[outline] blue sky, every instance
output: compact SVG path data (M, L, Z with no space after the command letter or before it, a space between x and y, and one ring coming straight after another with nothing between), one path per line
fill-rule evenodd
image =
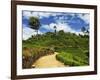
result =
M81 29L83 26L87 28L89 28L89 22L90 24L89 19L89 14L87 13L76 13L60 12L47 12L33 11L29 11L26 10L22 11L22 18L23 34L23 38L24 40L27 39L33 35L37 35L36 34L35 30L31 29L29 23L29 19L31 16L38 17L40 21L41 25L39 29L39 34L43 34L47 32L53 32L54 30L53 26L54 27L55 26L57 27L57 31L64 30L64 32L69 32L73 33L78 34L80 33L81 35Z

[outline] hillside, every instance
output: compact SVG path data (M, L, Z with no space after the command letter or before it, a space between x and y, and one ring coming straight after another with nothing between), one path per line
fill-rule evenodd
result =
M23 63L23 68L27 68L31 67L32 63L34 62L42 56L54 54L54 52L58 52L59 54L56 55L56 59L62 62L66 65L73 66L84 66L89 64L89 36L87 35L77 35L73 33L67 32L66 34L65 32L61 30L61 31L55 33L51 32L48 32L44 34L40 35L39 34L31 37L32 38L26 39L28 40L23 40L23 58L24 56Z

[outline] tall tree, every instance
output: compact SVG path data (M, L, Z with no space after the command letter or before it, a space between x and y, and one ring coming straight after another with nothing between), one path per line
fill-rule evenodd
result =
M85 34L86 29L87 28L83 27L82 26L81 31Z
M89 28L83 27L82 26L81 30L84 34L85 35L89 36Z
M40 22L38 18L36 17L31 17L29 18L29 22L30 28L37 30L36 31L38 36L38 31L40 27Z
M56 31L57 27L55 26L54 25L55 33L56 35Z

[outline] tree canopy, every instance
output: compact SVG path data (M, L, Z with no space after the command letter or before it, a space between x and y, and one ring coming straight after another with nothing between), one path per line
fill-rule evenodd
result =
M36 17L31 17L30 16L29 21L30 28L37 30L40 28L40 22L38 18Z

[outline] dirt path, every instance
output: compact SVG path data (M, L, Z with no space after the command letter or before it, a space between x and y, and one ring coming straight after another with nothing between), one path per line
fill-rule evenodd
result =
M33 65L35 65L36 68L45 68L48 67L46 68L51 67L64 67L65 65L59 61L57 60L56 59L56 54L58 54L56 51L55 54L44 56L37 60Z

